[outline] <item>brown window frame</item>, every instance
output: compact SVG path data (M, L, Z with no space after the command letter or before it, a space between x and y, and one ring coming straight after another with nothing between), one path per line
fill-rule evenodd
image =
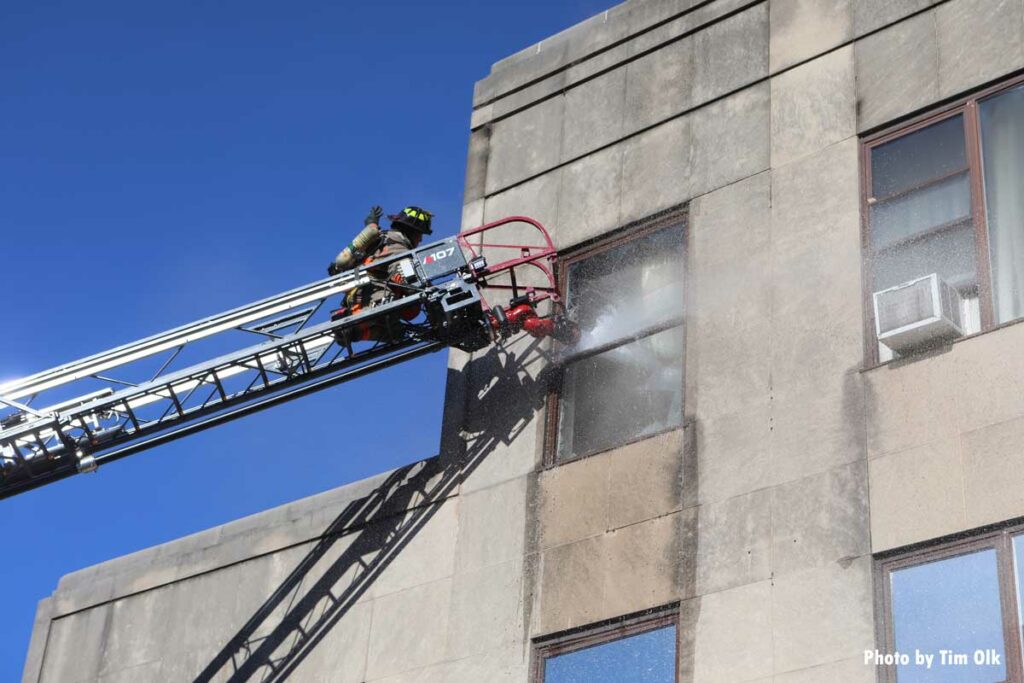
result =
M682 232L680 262L683 266L683 297L687 298L686 268L689 238L689 213L687 204L671 208L627 225L617 230L574 247L559 257L556 275L559 289L568 301L568 271L572 264L600 254L634 240L640 239L661 229L681 224ZM549 468L587 458L683 428L683 414L678 425L657 432L634 437L612 446L574 455L570 458L558 459L558 430L565 366L640 339L640 335L623 338L577 355L555 369L550 378L546 400L546 412L544 424L543 467ZM677 327L685 326L684 314L644 330L643 338ZM685 335L684 331L683 360L685 366ZM685 403L685 385L681 388ZM682 380L685 384L685 369Z
M673 604L599 622L535 639L533 643L530 679L531 683L544 683L545 664L548 659L573 652L610 643L625 638L672 625L675 629L674 677L675 683L679 683L680 629L679 603Z
M875 567L876 640L881 653L892 653L895 649L894 622L892 615L891 572L940 561L982 550L995 549L1006 662L1007 678L1001 683L1022 683L1024 674L1021 631L1018 622L1017 591L1013 562L1013 537L1024 535L1024 522L1015 522L987 528L980 532L929 542L876 557ZM879 682L884 683L897 683L896 666L879 666Z
M871 152L878 147L947 119L962 115L967 166L882 199L889 200L915 190L924 188L965 171L968 173L971 199L971 214L943 225L935 226L925 234L911 236L908 242L962 225L970 217L974 225L980 317L980 329L978 335L1018 321L1009 321L996 325L994 321L989 245L983 181L984 175L981 153L981 133L978 106L979 102L1024 84L1023 73L940 106L930 111L862 138L860 148L861 192L862 275L864 295L865 364L869 367L880 364L872 298L873 270L870 221L871 207L878 200L872 196Z

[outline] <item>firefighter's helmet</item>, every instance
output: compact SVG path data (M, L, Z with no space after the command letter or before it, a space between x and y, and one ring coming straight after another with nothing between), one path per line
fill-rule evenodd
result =
M398 214L387 216L392 222L392 228L405 228L412 231L423 234L431 234L431 222L432 214L428 211L416 206L409 206L404 209Z

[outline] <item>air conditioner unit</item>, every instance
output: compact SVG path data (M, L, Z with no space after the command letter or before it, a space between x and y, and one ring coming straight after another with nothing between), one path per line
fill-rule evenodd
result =
M961 297L957 291L934 273L875 293L873 297L877 338L882 343L895 352L902 355L963 336Z

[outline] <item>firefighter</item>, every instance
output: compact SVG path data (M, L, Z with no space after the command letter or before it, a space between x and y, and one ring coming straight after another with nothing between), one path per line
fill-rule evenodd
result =
M380 206L373 206L364 221L364 228L356 237L350 245L341 251L328 267L328 274L334 275L361 265L371 265L375 258L397 254L414 249L421 243L423 236L431 234L431 213L419 207L409 206L397 214L387 216L391 223L391 230L381 231L378 224L384 212ZM378 271L370 268L368 272L380 281L349 291L344 301L344 307L335 312L334 319L355 314L386 301L394 295L401 296L408 292L402 288L404 279L397 261ZM353 341L374 341L388 336L389 321L374 321L358 325L351 333L347 327L341 341L347 345ZM400 311L400 317L411 321L419 312L419 306L412 306Z

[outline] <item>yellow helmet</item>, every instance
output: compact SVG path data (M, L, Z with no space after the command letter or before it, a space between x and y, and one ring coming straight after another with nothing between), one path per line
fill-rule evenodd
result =
M404 209L398 214L387 216L392 222L392 227L403 227L422 234L431 234L431 219L433 214L419 207L413 206L409 206Z

